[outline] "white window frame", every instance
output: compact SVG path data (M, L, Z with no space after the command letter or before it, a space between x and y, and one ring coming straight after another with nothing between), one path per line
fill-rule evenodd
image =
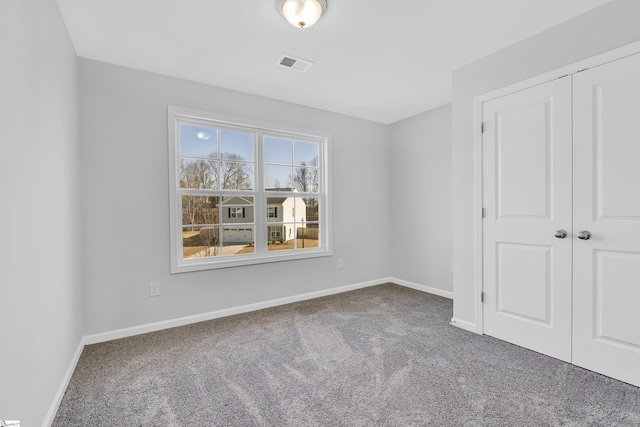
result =
M328 256L332 255L331 182L330 177L330 133L222 115L172 106L168 106L169 187L170 207L171 272L176 273L268 263ZM242 193L254 199L254 254L224 255L215 257L183 259L182 234L182 205L181 198L184 193L193 194L194 190L180 189L179 172L179 123L185 123L220 128L233 128L254 133L254 190L213 190L209 192L222 195ZM263 160L263 136L277 136L319 143L320 180L318 193L308 193L310 197L319 198L319 247L315 248L274 251L268 251L268 242L267 227L274 225L268 221L267 197L302 197L306 194L293 191L264 191ZM226 224L220 223L220 230ZM208 195L207 191L202 191L203 195Z

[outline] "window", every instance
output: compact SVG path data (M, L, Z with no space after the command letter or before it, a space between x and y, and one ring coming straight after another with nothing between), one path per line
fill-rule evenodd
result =
M331 255L330 240L328 153L329 135L321 133L259 123L169 106L170 199L172 264L172 273Z
M244 218L244 208L240 207L232 207L230 208L229 209L229 217L232 218Z
M270 235L273 238L281 238L282 234L280 229L273 227L275 228L271 228Z

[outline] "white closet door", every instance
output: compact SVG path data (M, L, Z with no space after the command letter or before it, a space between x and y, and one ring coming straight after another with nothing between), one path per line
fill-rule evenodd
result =
M574 78L574 228L576 233L581 230L589 231L592 235L587 241L574 237L573 364L640 386L640 54L579 73Z
M571 361L571 274L572 218L571 79L567 77L487 102L483 106L484 133L483 138L483 196L486 213L483 223L483 249L484 333L566 361ZM566 230L567 238L555 238L556 230Z

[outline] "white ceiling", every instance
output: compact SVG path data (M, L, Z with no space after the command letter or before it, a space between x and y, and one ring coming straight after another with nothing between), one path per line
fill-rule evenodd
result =
M329 0L327 13L315 26L302 30L293 27L285 21L276 8L276 0L57 0L77 54L83 57L190 80L322 109L388 124L450 102L452 70L574 17L609 0ZM315 62L305 74L275 65L283 54Z

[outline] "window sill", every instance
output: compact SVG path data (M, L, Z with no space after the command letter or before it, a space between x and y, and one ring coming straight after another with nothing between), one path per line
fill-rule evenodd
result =
M309 249L293 253L289 251L286 253L273 253L257 255L246 255L246 257L235 257L226 259L222 257L210 259L196 259L182 260L171 267L171 273L175 274L187 272L247 266L253 265L304 259L332 256L332 251L327 249Z

